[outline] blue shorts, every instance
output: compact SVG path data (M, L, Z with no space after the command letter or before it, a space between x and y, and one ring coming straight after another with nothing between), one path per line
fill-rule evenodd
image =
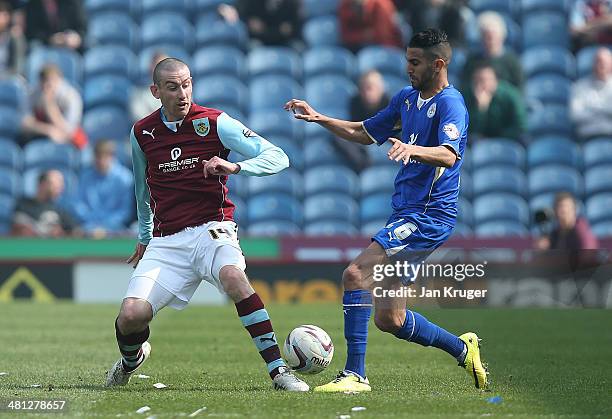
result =
M453 231L453 227L438 221L425 214L412 212L408 213L393 213L386 224L372 239L382 246L388 257L394 261L406 261L411 264L418 264L424 261L431 253L448 239ZM406 285L413 282L415 278L402 278L402 282Z

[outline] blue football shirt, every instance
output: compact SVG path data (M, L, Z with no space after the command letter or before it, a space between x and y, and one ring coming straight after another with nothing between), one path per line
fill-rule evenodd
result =
M408 165L402 165L395 179L395 191L392 198L392 206L395 212L417 211L453 227L457 214L457 203L463 154L466 146L469 118L463 97L452 85L447 87L426 102L419 98L420 91L407 86L394 96L387 107L374 116L364 121L363 126L370 137L379 145L387 141L389 137L399 138L405 143L428 147L444 145L449 147L457 154L457 161L452 168L434 167L411 159Z

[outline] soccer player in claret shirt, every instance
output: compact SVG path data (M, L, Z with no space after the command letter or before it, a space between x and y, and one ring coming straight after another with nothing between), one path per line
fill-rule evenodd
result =
M368 325L373 303L372 290L374 286L389 290L396 290L411 283L414 278L388 278L379 283L373 282L374 265L393 264L400 260L418 264L450 237L456 220L460 170L466 143L469 118L462 96L448 81L447 71L451 56L451 48L444 32L432 29L414 34L406 51L407 70L412 86L403 89L393 97L389 105L376 115L362 122L352 122L335 119L317 112L305 101L293 99L284 107L294 112L296 118L319 124L341 138L364 145L392 143L387 157L401 163L395 182L395 192L392 198L393 213L385 226L372 239L372 243L343 272L344 297L343 304L347 358L345 368L332 382L315 388L315 391L335 392L348 391L355 392L372 390L364 372ZM487 372L480 359L479 340L476 334L469 332L458 337L429 321L423 316L406 308L407 299L400 297L386 298L380 294L374 295L375 323L378 328L399 338L425 346L434 346L447 352L465 368L478 389L487 387Z
M254 291L245 273L245 261L237 237L237 227L233 220L234 205L228 197L226 182L229 175L263 176L275 174L289 166L285 153L222 111L200 106L192 102L192 81L188 66L177 58L167 58L158 63L154 71L151 92L161 102L162 108L135 123L131 133L132 154L139 225L139 236L135 251L128 260L135 268L115 324L116 335L121 357L108 372L106 386L126 385L134 371L145 362L152 349L148 341L150 320L166 305L180 310L186 306L202 280L208 281L226 293L235 303L239 317L264 361L275 388L290 391L308 391L308 385L294 376L282 359L269 316L260 298ZM249 158L237 163L226 161L231 150Z

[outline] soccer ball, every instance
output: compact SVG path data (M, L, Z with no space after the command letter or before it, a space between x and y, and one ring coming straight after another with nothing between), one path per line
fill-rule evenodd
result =
M330 363L333 357L334 347L331 339L327 333L322 329L316 326L310 325L301 325L290 332L286 339L283 347L284 357L289 367L295 371L304 374L317 374L324 370Z

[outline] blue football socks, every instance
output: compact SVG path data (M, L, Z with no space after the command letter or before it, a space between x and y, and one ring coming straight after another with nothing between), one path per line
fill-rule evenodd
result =
M347 359L345 369L356 373L365 378L365 360L368 330L368 325L372 309L372 296L370 292L365 290L351 290L344 292L343 300L344 322L344 332L347 343Z
M401 339L417 343L424 346L432 346L443 350L451 355L460 362L465 356L466 350L464 342L454 335L444 329L429 321L425 317L418 313L410 310L406 310L406 318L401 329L396 332L395 336Z

